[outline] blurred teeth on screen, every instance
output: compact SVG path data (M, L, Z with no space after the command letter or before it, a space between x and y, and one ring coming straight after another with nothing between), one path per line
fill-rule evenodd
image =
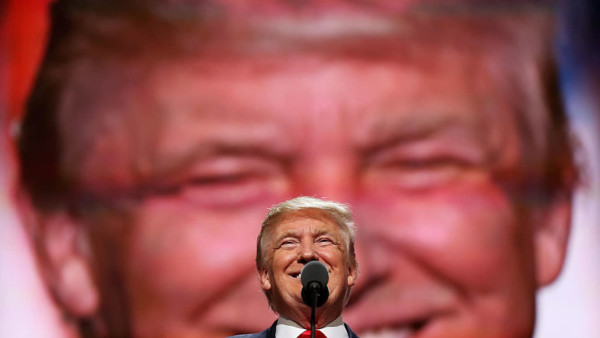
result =
M413 332L410 328L396 329L390 329L387 328L374 331L368 331L360 335L363 338L409 338L413 337Z

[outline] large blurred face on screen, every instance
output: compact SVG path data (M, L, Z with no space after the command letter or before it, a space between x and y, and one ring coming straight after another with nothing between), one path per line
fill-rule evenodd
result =
M556 277L562 261L560 232L547 230L566 214L544 205L530 211L516 193L526 175L522 163L526 148L519 133L524 108L544 110L540 96L525 103L515 102L516 92L539 85L531 64L520 64L486 42L487 36L456 25L454 29L474 36L453 40L439 30L398 40L392 37L344 52L322 45L318 51L273 52L265 56L195 57L161 63L128 79L109 100L97 99L91 115L99 133L70 157L81 187L90 195L107 198L103 208L91 208L80 217L90 239L95 283L87 292L99 291L106 313L119 304L136 336L221 337L236 333L263 331L274 319L259 285L254 264L255 240L268 207L297 195L312 195L352 204L358 229L356 247L361 273L343 317L362 337L392 336L441 337L501 337L530 335L533 326L535 289ZM96 68L96 77L107 73L119 81L129 73ZM93 314L99 304L90 301L80 312Z

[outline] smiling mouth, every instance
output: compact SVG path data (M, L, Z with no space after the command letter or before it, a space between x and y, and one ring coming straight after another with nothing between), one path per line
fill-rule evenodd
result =
M296 279L300 279L301 273L299 272L295 273L291 273L290 275L291 277Z
M377 329L369 329L361 333L361 338L411 338L427 325L427 321L425 320L416 321L408 325L395 327L384 327Z

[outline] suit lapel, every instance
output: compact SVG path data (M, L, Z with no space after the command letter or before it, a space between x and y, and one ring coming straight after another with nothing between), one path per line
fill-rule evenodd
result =
M268 330L267 328L267 332L266 338L275 338L276 329L277 323L277 319Z
M349 338L359 338L350 328L345 322L344 324L345 328L348 334Z
M277 322L277 319L272 325L271 327L266 330L266 338L275 338ZM345 322L344 324L345 328L348 333L349 338L359 338L350 328Z

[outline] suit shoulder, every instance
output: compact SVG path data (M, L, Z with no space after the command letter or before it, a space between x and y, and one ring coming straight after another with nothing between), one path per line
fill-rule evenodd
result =
M244 334L227 337L228 338L273 338L275 337L276 327L277 321L275 321L270 328L268 328L265 330L259 333L248 334Z
M266 330L264 331L259 333L247 334L243 334L227 337L228 338L264 338L268 337L268 330Z

